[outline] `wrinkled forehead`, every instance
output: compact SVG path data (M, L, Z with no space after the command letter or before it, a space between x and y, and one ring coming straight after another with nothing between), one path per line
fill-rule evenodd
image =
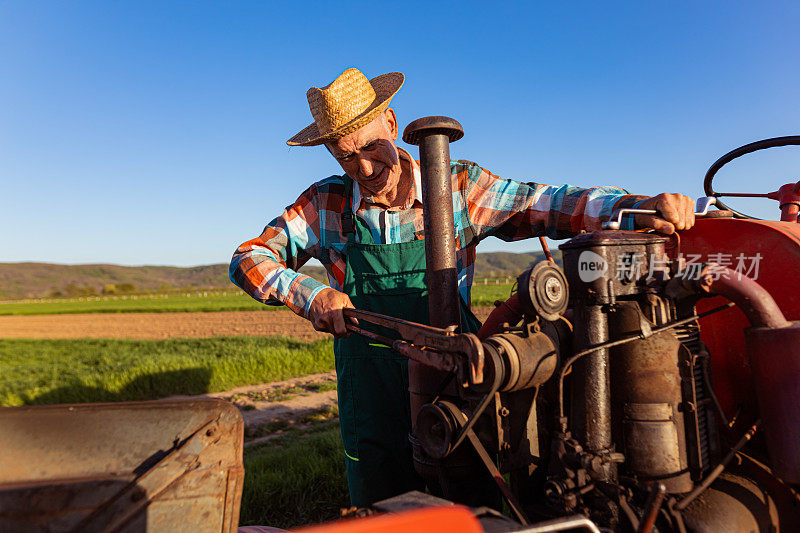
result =
M391 139L391 134L384 115L381 113L369 123L355 131L336 140L324 143L329 152L335 156L343 155L360 149L373 141L380 139Z

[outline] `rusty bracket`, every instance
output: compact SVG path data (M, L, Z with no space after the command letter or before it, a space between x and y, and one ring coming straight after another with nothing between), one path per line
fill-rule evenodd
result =
M344 316L387 328L397 332L402 340L393 340L367 331L353 324L347 324L348 330L384 344L406 357L441 370L450 371L455 370L462 385L475 385L483 382L484 353L483 346L476 335L469 333L458 333L452 328L438 328L372 312L353 309L344 309Z

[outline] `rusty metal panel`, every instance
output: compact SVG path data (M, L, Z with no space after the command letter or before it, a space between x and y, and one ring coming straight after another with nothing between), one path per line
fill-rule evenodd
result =
M239 411L227 402L213 399L0 408L0 531L20 532L103 531L134 532L178 531L192 523L192 531L231 532L237 528L243 478L242 454L243 422Z

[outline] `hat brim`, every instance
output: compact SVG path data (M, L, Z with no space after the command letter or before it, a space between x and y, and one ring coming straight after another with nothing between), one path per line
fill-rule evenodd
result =
M374 120L377 116L387 108L391 100L404 83L404 74L399 72L392 72L375 77L369 81L377 96L366 110L335 130L321 135L316 123L309 125L287 141L289 146L316 146L332 140L338 139L355 131Z

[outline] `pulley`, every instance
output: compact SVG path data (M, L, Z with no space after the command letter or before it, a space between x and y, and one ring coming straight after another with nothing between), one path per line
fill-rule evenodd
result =
M425 404L420 410L417 417L415 435L419 440L424 450L431 458L442 459L451 452L453 440L458 428L456 422L447 408L441 405L447 402L439 402L435 404Z
M541 261L518 277L518 291L521 305L526 315L537 315L548 321L555 321L567 308L569 297L568 285L563 271L556 265L547 261Z

